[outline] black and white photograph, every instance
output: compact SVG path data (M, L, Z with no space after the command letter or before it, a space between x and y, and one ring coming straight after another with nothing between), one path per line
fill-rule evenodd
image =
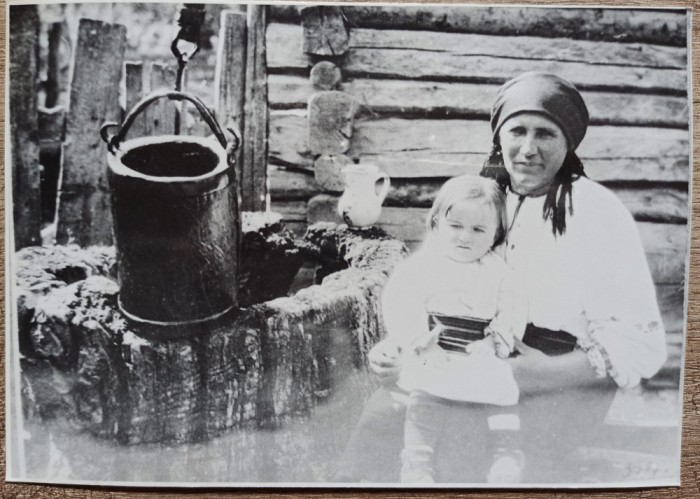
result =
M6 263L6 481L15 482L142 487L505 488L628 488L680 486L692 174L690 9L416 3L12 3L7 6L5 137Z

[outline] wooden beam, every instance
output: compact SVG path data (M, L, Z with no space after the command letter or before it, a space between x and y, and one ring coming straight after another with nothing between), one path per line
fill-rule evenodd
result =
M301 19L303 27L303 52L315 56L341 56L347 51L348 47L349 32L344 20L341 7L332 6L316 5L301 8Z
M610 89L685 93L687 89L687 49L604 42L593 42L564 39L551 39L544 43L540 37L498 37L479 35L405 31L352 29L348 51L343 60L342 70L346 76L368 76L413 79L473 82L501 83L524 72L533 70L553 72L566 78L582 89ZM267 33L269 66L278 72L286 70L304 70L311 66L311 60L303 51L300 26L271 24ZM502 64L505 57L509 64Z
M549 38L565 37L584 40L600 40L614 42L637 42L685 47L687 43L687 15L685 11L656 10L649 9L575 8L568 7L546 8L515 6L502 6L494 7L458 5L431 5L416 6L376 6L362 5L342 6L343 13L353 27L364 28L426 30L512 36L524 34ZM299 6L275 4L271 9L271 18L275 21L299 24L301 19Z
M73 241L83 246L98 244L112 244L112 222L105 164L106 148L100 137L99 130L105 121L120 121L119 90L126 43L126 28L121 25L83 19L80 22L77 47L74 56L70 104L66 127L66 143L64 148L63 169L58 208L57 242L64 244Z
M347 155L375 163L392 178L439 177L450 177L458 174L479 172L490 148L491 134L488 122L476 120L431 120L388 118L384 119L355 119L352 143ZM640 127L593 126L589 128L586 137L577 151L592 179L602 181L631 180L688 182L689 176L689 134L687 130ZM305 112L301 110L275 111L271 114L270 141L270 161L276 164L289 165L311 169L315 158L308 147Z
M245 11L223 10L221 14L221 23L215 73L215 106L217 119L223 129L233 125L239 130L243 129L245 93L247 32Z
M389 115L394 116L415 116L429 118L480 118L487 119L499 85L450 82L429 82L414 80L396 80L356 78L340 84L339 89L353 96L357 103L357 116ZM689 123L688 98L648 94L584 91L583 96L589 110L592 124L633 125L687 128ZM271 109L290 109L305 108L308 98L317 90L306 77L291 75L269 75L269 94ZM312 70L312 76L315 69L326 62L316 64Z
M39 156L39 132L37 102L39 29L39 15L36 5L23 5L10 7L9 94L9 108L12 172L12 194L15 250L32 245L40 244L41 216L41 202Z
M267 26L267 7L263 5L249 5L247 16L247 53L246 68L244 132L243 159L241 173L241 209L247 211L264 211L266 207L266 175L268 151L268 137L269 119L268 112L266 44L265 34Z

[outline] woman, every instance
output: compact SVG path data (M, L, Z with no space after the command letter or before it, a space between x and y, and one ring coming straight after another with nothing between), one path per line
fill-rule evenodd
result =
M520 278L528 294L528 326L517 356L509 360L521 393L521 434L529 443L525 481L547 481L547 477L529 469L555 469L580 441L584 441L602 423L617 386L632 387L657 373L666 358L664 331L644 251L632 216L613 193L587 178L575 151L586 133L589 117L583 98L571 83L555 75L531 71L509 81L499 89L490 115L494 146L481 174L495 178L506 192L508 229L502 253ZM375 454L366 436L378 424L387 435L393 418L403 410L400 395L391 384L401 370L399 354L390 342L381 342L369 353L370 367L389 386L373 395L345 454L344 467L349 476L365 473L352 453ZM458 424L479 408L455 408L454 421ZM555 475L558 481L567 481L559 469Z

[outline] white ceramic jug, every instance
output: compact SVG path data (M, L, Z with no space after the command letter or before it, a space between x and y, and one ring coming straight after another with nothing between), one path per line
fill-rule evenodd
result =
M345 183L345 190L338 203L338 212L348 226L363 228L371 226L378 220L381 213L381 207L390 187L390 177L379 170L374 164L359 164L346 167L343 171ZM376 185L379 180L383 181L381 187L377 193Z

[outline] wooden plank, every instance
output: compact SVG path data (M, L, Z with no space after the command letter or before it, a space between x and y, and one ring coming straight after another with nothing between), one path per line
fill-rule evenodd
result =
M45 108L52 108L64 102L61 98L68 86L67 75L68 58L65 38L69 37L67 24L64 22L54 22L50 24L48 31L48 46L45 89L46 93L44 103Z
M222 129L233 125L239 130L243 130L246 65L246 47L247 39L246 12L224 10L221 14L221 23L215 73L215 106L217 119Z
M341 56L347 51L348 45L349 33L345 23L341 8L336 6L329 6L318 5L301 7L301 17L303 29L303 48L305 53L317 56Z
M12 172L12 192L15 250L40 243L41 215L41 195L40 188L38 116L37 105L38 50L39 44L39 18L37 6L13 6L10 10L9 108Z
M687 92L687 66L681 62L686 53L686 49L664 47L649 58L659 62L652 67L648 61L639 61L636 66L625 57L640 49L636 45L629 46L629 53L620 50L628 45L603 42L586 42L564 39L542 43L542 39L530 37L512 37L502 38L479 35L352 29L350 47L344 58L342 69L346 76L367 76L433 80L448 79L452 81L502 83L526 71L546 71L558 74L572 82L582 89L606 89ZM311 66L311 60L303 52L299 37L301 28L293 25L271 24L267 33L269 67L277 71L306 69ZM539 52L551 44L569 48L571 60L560 60ZM674 63L663 62L668 50L677 51ZM486 55L482 55L480 43L485 45ZM504 58L508 58L508 64L503 63ZM673 63L682 67L674 69Z
M315 182L313 173L308 171L291 170L286 168L273 165L269 165L268 170L270 195L273 202L277 201L298 200L307 200L320 191Z
M355 104L353 97L347 93L336 91L323 91L315 93L309 100L308 107L309 146L313 155L327 155L342 154L349 149L351 141Z
M241 181L241 209L247 211L264 211L266 206L266 175L268 151L268 128L269 124L267 92L267 70L265 36L267 24L267 7L262 5L249 5L247 15L247 48L244 120L244 142L242 154Z
M417 115L421 117L444 118L489 118L491 105L494 101L498 85L451 82L429 82L414 80L395 80L356 78L341 84L339 89L352 95L357 101L359 115ZM592 124L635 125L687 128L689 123L688 99L684 97L608 92L595 92L583 91L583 96L588 106ZM315 90L308 78L292 75L269 75L269 94L271 107L275 109L304 108ZM312 72L325 61L313 67Z
M144 110L143 114L145 125L145 135L153 136L173 134L175 129L176 104L168 99L161 99L152 103ZM169 90L173 90L175 86L176 76L176 71L174 67L169 64L156 62L152 62L149 67L149 72L148 77L150 92Z
M354 5L343 7L343 12L351 26L361 28L428 30L451 32L477 33L491 35L518 35L525 34L544 37L568 37L573 39L653 43L686 47L687 17L684 11L637 9L572 8L568 7L550 8L507 6L492 7L459 5L384 6ZM296 24L300 23L300 6L276 4L272 6L271 15L272 20Z
M118 97L126 43L126 28L121 25L81 19L77 47L74 57L70 104L66 125L66 144L64 149L63 170L58 209L57 242L64 244L72 240L83 246L94 244L112 244L112 223L105 164L106 149L99 135L99 128L105 121L119 121L120 109Z
M144 67L142 62L133 62L127 61L124 68L126 97L125 100L126 104L125 113L129 113L144 96ZM142 137L149 134L146 121L146 111L137 117L131 126L127 135L128 138Z
M689 208L689 199L686 191L668 187L626 187L613 185L609 188L619 197L637 220L642 221L661 223L684 224L688 218ZM344 190L344 182L340 169L348 164L346 160L335 168L330 159L319 158L315 171L316 181L307 171L290 170L280 167L270 166L270 192L273 200L308 199L319 193L339 193ZM399 179L393 178L390 189L384 204L393 207L410 207L427 208L431 206L437 192L444 182L445 178L429 178ZM319 180L319 172L323 176Z
M347 155L375 163L392 178L447 177L463 173L479 173L492 143L490 128L486 121L472 120L413 120L394 118L355 120L352 143ZM599 181L637 180L687 182L689 178L689 134L687 130L639 127L592 126L578 150L590 177ZM287 164L312 169L314 158L308 146L305 112L300 109L271 112L270 141L270 161L276 164Z
M639 221L637 224L646 253L651 273L655 283L668 285L681 286L684 281L687 255L687 225L659 224ZM402 208L385 206L377 225L394 237L406 242L414 243L422 241L425 233L425 220L428 212L428 208ZM339 197L325 194L320 194L309 200L307 218L309 224L325 221L343 223L336 210Z

